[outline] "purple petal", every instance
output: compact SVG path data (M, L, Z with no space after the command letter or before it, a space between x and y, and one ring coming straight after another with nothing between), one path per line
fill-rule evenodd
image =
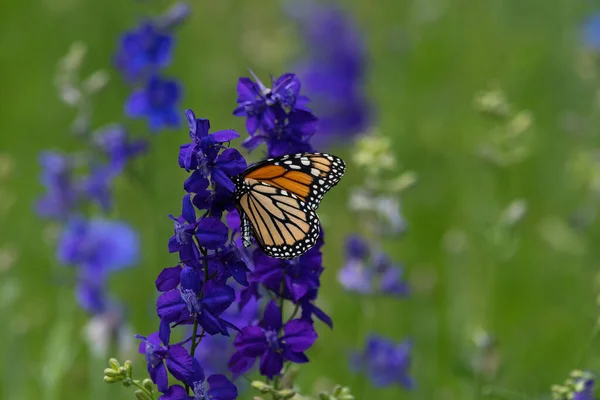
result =
M182 215L185 221L189 223L190 224L192 224L196 222L196 215L194 207L191 201L191 196L188 192L183 198L182 205Z
M247 132L248 130L249 135L253 135L258 129L259 125L260 122L258 118L254 116L248 116L245 124Z
M153 376L153 381L157 386L159 391L164 392L168 389L168 377L167 370L162 362L152 369L151 376ZM149 364L149 373L151 368Z
M283 367L283 359L282 355L269 348L263 355L260 362L260 373L272 380L274 376L279 375Z
M189 400L191 396L188 396L187 391L182 386L178 385L173 385L169 387L167 391L165 391L163 395L159 397L159 400Z
M178 266L166 268L161 271L157 278L155 282L157 290L161 292L166 292L172 290L176 288L180 281L180 276L182 268L178 264Z
M161 341L164 345L168 345L170 342L170 337L171 331L169 323L163 320L160 321L158 336L159 335Z
M149 105L147 95L144 90L138 90L132 93L126 102L125 107L125 112L128 117L137 117L145 115L147 113Z
M210 121L207 119L201 119L201 118L196 120L197 125L196 136L199 140L200 139L207 136L210 129Z
M223 143L228 142L239 137L239 135L236 131L232 130L223 130L212 133L211 135L213 139L216 143Z
M187 120L190 131L190 133L195 135L197 127L196 124L196 118L194 112L190 109L186 109L185 112L184 111Z
M266 307L265 310L262 323L264 328L267 330L279 331L282 325L282 321L281 312L275 301L271 300Z
M188 177L184 183L184 190L189 193L198 193L203 192L208 188L209 182L207 178L203 174L202 170L194 170L192 174Z
M197 295L200 293L202 284L200 277L197 271L193 268L189 266L185 266L181 272L181 290L190 290Z
M234 345L241 354L247 357L257 357L263 354L267 346L266 337L263 329L257 326L249 326L242 329L242 331L235 338Z
M232 304L235 299L235 291L232 287L225 285L214 285L209 282L206 286L204 296L202 299L203 304L213 313L218 315L225 311Z
M180 317L181 313L187 309L186 305L181 298L180 290L172 290L162 294L157 300L157 313L160 318L168 322L174 322Z
M201 246L211 249L216 249L223 246L226 242L228 238L228 228L220 219L213 217L208 217L199 221L196 236Z
M227 329L223 324L224 321L219 318L211 313L210 310L206 309L198 315L198 321L200 325L208 334L212 335L221 334L227 336L229 335Z
M250 78L246 77L240 77L237 85L238 101L253 101L257 98L258 90L257 86Z
M293 352L289 347L285 347L282 354L284 358L294 363L300 364L301 363L305 363L309 362L309 360L307 356L302 352Z
M223 375L218 374L216 375L212 375L208 377L207 381L209 385L209 389L208 394L211 399L218 400L233 400L237 398L238 392L236 386L231 382Z
M312 346L317 337L317 334L313 326L308 322L300 319L296 319L287 323L284 327L284 334L283 338L291 350L295 352L303 352Z
M229 192L235 192L235 185L232 181L230 177L224 171L217 167L213 169L211 176L212 180L216 182L220 186L227 190Z
M244 158L237 149L229 148L224 151L217 157L216 162L219 168L223 170L227 174L231 176L241 174L247 168L247 164Z
M253 366L256 360L256 357L245 357L242 353L238 351L233 354L230 358L228 362L228 368L230 372L232 372L233 379L234 379L250 370Z
M193 375L193 358L182 345L172 345L169 349L166 361L167 367L170 373L177 379L181 381L185 381Z

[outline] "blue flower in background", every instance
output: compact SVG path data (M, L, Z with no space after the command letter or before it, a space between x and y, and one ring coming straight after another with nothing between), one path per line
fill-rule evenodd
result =
M64 219L76 208L79 196L74 179L74 160L70 157L61 153L50 151L45 151L40 154L39 161L41 168L41 182L47 192L37 201L36 208L37 213L41 216L49 218Z
M346 240L346 262L342 268L338 271L338 280L347 290L365 294L380 293L400 297L408 295L409 291L408 285L403 281L403 271L401 266L393 263L389 257L380 251L372 249L367 240L358 235L349 235Z
M172 127L178 127L180 123L180 118L178 109L178 105L181 97L181 89L177 81L165 79L157 76L153 76L149 78L145 87L137 90L130 96L125 105L125 111L127 115L132 118L146 118L151 132L155 133L163 128Z
M583 25L582 32L583 39L583 45L593 50L600 51L600 13L596 13L587 18Z
M367 338L364 350L359 354L355 354L352 358L351 364L354 370L364 372L375 386L380 387L384 387L397 384L405 388L410 389L415 385L410 375L411 356L412 342L407 340L397 344L391 340L376 335L372 335Z
M304 83L305 90L313 101L313 110L319 117L319 129L320 133L316 142L325 144L333 138L340 140L365 132L371 122L371 112L365 89L367 54L362 34L349 14L343 11L340 6L329 4L325 5L310 1L293 1L287 8L288 13L298 22L300 34L304 39L306 54L302 54L295 70Z
M174 39L168 32L158 27L151 21L143 21L140 25L132 30L124 33L120 40L120 45L115 58L115 66L129 82L147 78L150 75L155 73L159 69L169 65L171 61Z
M94 132L92 140L97 147L107 156L111 168L118 173L120 173L129 160L145 152L148 147L148 141L143 139L131 139L123 126L119 124L114 124L98 130Z
M107 297L105 284L110 274L121 269L133 266L139 259L139 239L137 233L128 225L122 222L99 219L86 220L78 217L73 217L64 228L59 240L57 251L57 259L64 265L75 267L77 271L77 297L81 306L90 313L97 314L103 312L105 308Z

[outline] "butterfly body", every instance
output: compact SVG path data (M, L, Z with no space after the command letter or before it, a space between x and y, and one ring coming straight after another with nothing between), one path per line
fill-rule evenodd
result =
M345 171L345 162L336 156L320 153L298 153L269 159L250 166L245 172L232 178L236 186L235 197L241 221L243 245L247 247L251 245L253 235L268 256L277 258L292 259L305 253L316 243L320 230L320 226L316 211L325 193L338 183Z

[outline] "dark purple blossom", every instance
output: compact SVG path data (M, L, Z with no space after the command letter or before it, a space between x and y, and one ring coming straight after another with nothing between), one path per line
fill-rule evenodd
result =
M153 333L146 338L136 334L136 338L141 339L139 350L140 353L145 354L148 365L148 372L152 380L158 387L159 391L166 392L168 388L168 377L167 370L177 379L184 382L191 378L194 372L193 363L193 359L186 349L180 344L169 345L169 337L162 332L158 333Z
M238 392L236 387L226 376L219 374L214 374L205 379L205 373L196 360L194 360L194 373L186 382L193 391L193 395L188 395L186 389L179 385L173 385L158 399L162 400L233 400L237 398Z
M193 263L195 266L199 261L199 251L193 239L195 234L198 223L196 219L196 212L190 199L191 195L184 195L182 203L182 214L177 218L171 215L168 216L174 221L174 235L169 239L168 248L170 253L175 252L179 252L181 261L187 263Z
M262 143L266 143L269 157L274 157L298 151L311 151L312 149L308 141L316 131L317 119L306 106L308 98L300 94L301 83L295 74L287 73L276 79L272 80L272 88L267 88L259 79L254 76L255 82L245 76L238 80L238 107L233 111L234 116L246 117L246 127L250 137L244 141L243 146L252 150Z
M125 32L121 38L119 48L115 57L115 65L129 82L147 78L151 74L166 66L171 62L174 39L166 30L159 28L153 21L143 21L140 25L133 30Z
M396 384L400 385L408 389L412 388L414 384L410 375L411 356L412 342L407 340L397 344L391 340L375 335L371 335L366 342L365 348L361 353L354 356L352 361L354 370L365 372L375 386L380 387L390 386Z
M196 119L192 110L187 109L186 112L192 143L181 145L179 155L179 165L188 171L197 169L186 182L186 189L192 189L194 193L201 193L205 190L204 181L209 178L214 184L222 187L228 191L233 193L235 186L229 177L242 173L246 168L246 161L236 149L226 148L222 145L240 136L233 130L218 131L209 134L210 124L209 119ZM194 181L201 180L202 185Z
M209 335L221 334L227 336L230 323L219 317L232 303L235 298L235 290L226 284L216 284L211 281L204 284L194 268L185 266L181 271L180 288L167 291L161 294L157 301L157 312L162 321L169 324L191 324L196 317L199 324Z
M157 133L161 128L174 127L178 127L180 123L180 118L178 110L178 106L181 96L181 89L177 81L165 79L157 76L153 76L148 79L146 86L135 91L128 99L125 106L126 115L132 118L147 118L150 132Z
M255 358L260 357L260 373L270 379L280 374L285 359L295 363L304 363L309 361L304 353L316 340L317 334L311 323L300 319L294 319L283 325L281 311L273 300L266 307L263 319L259 326L247 326L237 335L234 342L237 352L230 358L229 369L235 375L242 374L252 367Z

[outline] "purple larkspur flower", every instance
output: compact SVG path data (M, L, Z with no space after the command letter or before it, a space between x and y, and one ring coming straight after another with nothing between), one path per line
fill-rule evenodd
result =
M256 358L260 357L260 373L270 379L280 374L285 360L297 363L305 363L309 361L304 353L316 340L317 334L310 322L299 319L292 320L283 325L281 313L279 308L273 300L266 307L261 325L255 326L247 326L237 335L234 342L237 352L230 358L229 369L235 375L240 375L251 368Z
M176 81L165 79L157 76L153 76L148 79L146 86L133 92L126 102L125 109L125 113L132 118L147 118L150 132L157 133L161 128L172 127L178 127L180 123L180 118L178 110L178 106L181 96L181 87Z
M165 30L160 28L152 21L145 20L137 27L130 31L125 32L120 39L119 48L115 57L115 66L124 76L129 81L135 81L141 78L145 78L149 75L170 64L172 57L172 51L174 42L174 38Z
M579 387L573 395L573 400L596 400L595 389L595 379L591 378L585 379L581 379L575 385Z
M367 338L364 350L361 353L354 356L352 361L353 367L356 371L363 371L369 378L376 387L384 387L397 384L409 389L413 387L414 383L410 375L411 356L412 342L408 340L396 344L392 340L376 335L372 335Z
M201 194L205 190L204 181L209 178L214 184L222 187L231 193L235 190L235 186L229 177L242 173L246 168L246 162L242 155L235 149L226 147L222 145L240 136L234 130L225 130L209 133L210 123L208 119L197 119L192 110L187 109L185 113L187 118L192 142L180 146L179 159L180 166L188 171L195 170L186 183L187 188L200 187L192 192ZM202 186L193 181L199 178L202 182Z
M168 391L168 377L167 370L177 379L181 381L186 381L192 377L194 372L193 363L193 359L184 346L179 344L169 345L169 336L162 331L153 333L147 337L136 335L136 338L142 340L138 351L146 356L148 372L152 380L158 387L159 391L164 392Z
M210 335L220 334L228 336L228 328L233 326L228 322L219 317L233 302L235 298L235 290L226 284L217 284L211 281L204 283L195 268L187 266L181 270L179 289L173 289L166 291L160 295L157 301L157 313L162 322L169 324L173 323L180 324L191 324L196 317L199 324Z
M308 98L300 94L301 82L295 74L287 73L276 79L272 79L272 88L268 88L254 75L255 82L245 76L238 80L238 107L233 111L234 116L246 117L246 128L250 136L244 141L243 146L252 151L262 143L266 143L269 158L296 152L313 150L308 141L316 131L318 120L306 106Z

